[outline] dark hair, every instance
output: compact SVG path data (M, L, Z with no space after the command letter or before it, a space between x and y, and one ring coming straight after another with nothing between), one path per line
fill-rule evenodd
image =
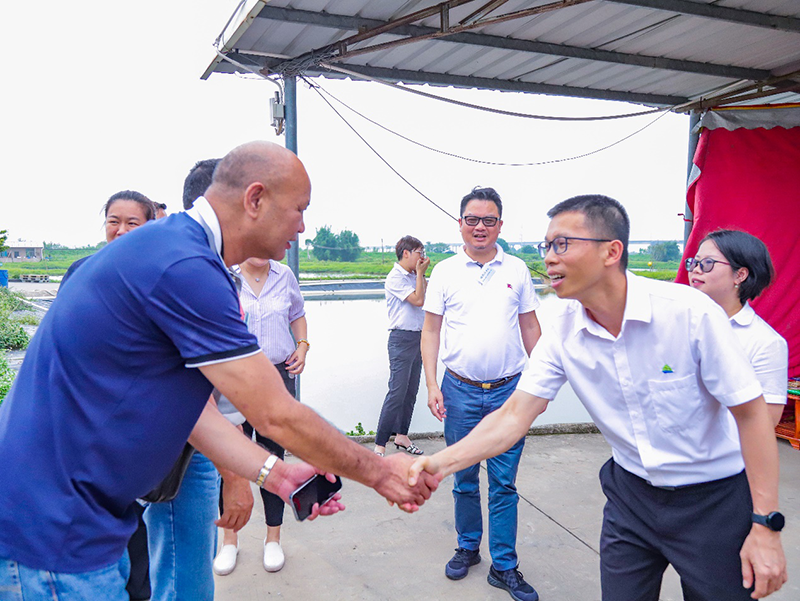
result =
M192 168L184 181L183 198L183 206L185 210L191 209L196 199L204 194L211 184L214 171L221 159L205 159L197 162Z
M154 202L139 192L131 190L124 190L114 194L108 199L103 208L103 214L107 217L109 209L114 202L121 200L133 201L141 205L147 221L155 219L156 213L156 207Z
M164 203L153 202L156 208L156 209L160 209L166 211L167 207L168 206Z
M403 236L397 243L395 249L398 260L403 259L403 254L406 250L410 252L424 247L421 241L414 237L410 236Z
M499 217L502 218L502 202L498 193L492 188L486 188L474 187L471 192L462 198L460 206L460 211L459 215L463 217L464 212L468 203L473 200L482 200L494 202L498 211Z
M712 241L730 264L730 268L735 272L744 266L748 271L748 276L739 286L738 291L739 299L742 304L749 300L755 299L770 283L774 275L774 268L766 245L759 239L752 235L742 231L721 229L707 235L701 242Z
M579 212L584 215L586 224L597 237L622 241L623 249L620 266L623 271L627 268L628 260L628 249L630 230L630 222L626 210L618 201L603 195L581 195L570 198L559 203L548 211L547 216L552 219L557 215L567 212Z

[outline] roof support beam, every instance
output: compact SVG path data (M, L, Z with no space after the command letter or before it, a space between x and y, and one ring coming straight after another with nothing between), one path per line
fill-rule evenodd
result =
M800 19L792 17L776 15L726 7L713 4L698 3L685 0L607 0L612 2L634 6L650 8L726 21L776 30L783 30L791 32L800 32Z
M581 88L529 82L503 80L468 76L460 76L429 72L394 69L347 64L345 70L361 74L367 77L409 83L451 86L465 88L481 88L512 92L519 92L621 101L658 106L671 106L685 102L686 98L672 96L634 93L588 88ZM335 65L332 71L320 66L305 71L311 75L339 76L335 73Z
M437 38L447 42L548 55L646 67L716 76L739 80L741 79L758 81L769 77L770 73L764 70L639 55L629 54L496 36L465 32ZM267 5L262 8L258 17L278 21L316 25L353 31L387 26L388 22L378 20L285 8ZM391 29L391 34L402 36L428 36L441 34L438 28L407 24ZM379 49L386 49L385 45L381 44ZM398 40L399 43L408 43L403 40Z

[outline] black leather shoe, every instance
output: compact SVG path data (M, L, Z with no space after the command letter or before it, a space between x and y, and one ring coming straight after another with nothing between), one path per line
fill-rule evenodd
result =
M539 601L539 596L535 589L524 580L523 574L516 569L512 569L503 571L497 571L493 565L490 569L487 580L490 585L506 590L515 601Z
M446 566L445 571L447 578L454 580L458 580L464 578L468 573L470 567L477 564L481 561L479 550L470 550L459 547L453 557Z

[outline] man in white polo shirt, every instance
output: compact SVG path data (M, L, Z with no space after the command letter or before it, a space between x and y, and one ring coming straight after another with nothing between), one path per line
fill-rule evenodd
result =
M786 580L786 564L779 533L785 521L778 511L778 458L774 433L758 381L721 308L711 298L688 287L642 278L626 272L629 219L618 201L592 194L564 200L547 214L552 220L540 249L557 296L571 299L546 327L514 394L502 408L482 421L465 440L411 466L411 482L421 469L444 476L503 451L515 443L568 380L612 448L612 458L601 468L600 481L607 498L600 544L603 601L657 601L665 568L671 563L681 578L685 599L695 601L742 601L765 596L779 589Z
M503 405L513 391L528 357L540 335L540 327L535 311L539 304L527 266L520 259L505 254L497 243L502 224L502 201L493 188L475 188L461 200L459 225L464 245L456 255L437 264L432 272L424 306L425 316L421 345L430 410L444 425L446 442L450 446L469 434L482 418ZM489 584L510 591L513 598L523 601L536 601L538 595L518 570L516 547L518 497L515 485L516 473L524 442L523 433L508 450L487 460L489 483L489 547L493 562L488 577ZM455 522L458 538L456 553L446 566L445 575L452 580L464 578L472 565L480 562L479 548L483 531L479 483L479 465L465 466L454 477ZM446 369L440 389L437 379L437 360L440 356ZM444 329L444 344L440 348L442 325Z
M408 439L408 433L418 392L422 363L420 349L421 331L424 319L424 313L421 308L424 302L426 286L425 273L431 261L426 257L423 244L415 237L405 236L396 243L397 260L384 283L389 322L388 348L390 367L389 391L385 397L377 428L374 452L379 455L385 455L385 448L391 434L395 434L394 446L412 455L419 455L424 452Z

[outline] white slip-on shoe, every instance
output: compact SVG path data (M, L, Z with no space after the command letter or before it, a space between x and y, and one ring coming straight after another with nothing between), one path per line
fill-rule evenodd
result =
M265 540L263 559L263 566L266 571L271 572L277 572L284 566L285 560L284 554L280 543L276 542L266 542Z
M228 575L234 570L236 566L239 548L238 543L235 545L230 544L224 545L213 561L213 569L214 573L220 576Z

